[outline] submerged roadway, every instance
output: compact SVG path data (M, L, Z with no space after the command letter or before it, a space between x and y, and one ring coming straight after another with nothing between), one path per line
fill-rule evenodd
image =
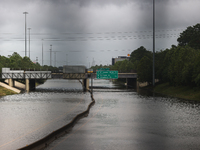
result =
M199 103L180 100L166 97L142 96L131 90L121 90L113 89L99 90L99 89L93 94L96 102L90 111L88 117L81 119L71 132L53 142L46 150L64 150L62 149L78 150L82 149L87 150L162 150L178 150L199 149L200 132L199 119L200 112Z

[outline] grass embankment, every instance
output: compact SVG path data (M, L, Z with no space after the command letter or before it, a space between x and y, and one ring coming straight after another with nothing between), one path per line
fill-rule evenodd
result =
M10 95L14 94L18 94L10 90L0 86L0 96Z
M173 87L175 86L170 86L169 83L163 83L156 85L154 89L153 88L154 92L163 94L175 97L191 100L200 100L200 88L187 86L179 86Z

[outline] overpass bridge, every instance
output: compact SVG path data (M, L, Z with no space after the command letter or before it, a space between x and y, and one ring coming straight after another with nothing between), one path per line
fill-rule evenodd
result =
M51 73L51 78L56 79L85 79L89 78L96 79L96 75L97 77L96 73ZM118 73L118 78L137 78L137 73Z
M78 79L78 80L82 79L83 90L84 89L86 90L89 89L89 79L97 79L97 74L95 73L52 73L51 76L51 78L56 79ZM135 73L118 73L118 78L124 78L126 79L127 87L132 87L137 88L137 74ZM91 81L92 83L92 80Z
M97 76L96 73L79 72L73 73L64 71L66 72L64 73L53 73L50 71L33 71L15 70L10 70L10 68L2 68L2 72L0 78L1 79L8 79L8 82L9 86L13 87L14 85L14 80L21 79L21 80L25 80L25 89L28 93L29 90L34 90L35 88L35 82L36 80L45 79L78 79L78 80L82 79L83 90L85 90L89 89L89 79L96 79ZM137 74L135 73L118 73L118 78L126 78L127 84L127 86L136 86L137 84Z

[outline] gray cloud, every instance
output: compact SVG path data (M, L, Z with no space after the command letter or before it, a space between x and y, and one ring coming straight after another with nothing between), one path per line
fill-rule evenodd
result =
M13 53L11 51L18 51L23 57L24 43L24 17L23 12L26 11L30 14L27 15L27 27L31 27L31 41L32 59L35 59L37 55L41 62L41 39L44 39L44 43L45 51L49 51L50 45L51 43L53 46L53 50L62 51L57 53L57 60L60 60L57 64L61 65L66 62L66 55L68 55L70 63L75 63L80 62L88 64L94 59L99 63L107 64L111 59L111 57L116 57L119 55L125 55L140 46L144 45L147 49L152 50L152 41L151 37L152 33L152 4L153 0L55 0L36 0L32 1L20 0L1 0L0 13L0 47L1 55L6 55ZM172 44L176 44L176 40L179 33L188 26L193 25L199 22L200 0L156 0L156 29L162 31L155 33L159 35L156 40L158 50L161 48L169 48ZM46 52L46 64L49 64L49 52Z

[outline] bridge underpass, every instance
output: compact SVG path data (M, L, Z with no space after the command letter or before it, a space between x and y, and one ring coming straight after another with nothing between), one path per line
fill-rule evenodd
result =
M51 79L71 79L69 80L73 79L82 80L83 90L86 91L89 89L89 85L91 84L90 81L94 80L92 79L97 79L97 78L97 74L95 73L52 73L51 77L53 78ZM137 74L135 73L118 73L118 78L125 78L126 80L127 85L126 86L128 87L137 88ZM98 80L102 80L100 79L98 79Z
M25 88L26 92L29 92L31 90L35 90L35 86L36 80L45 79L61 79L78 80L82 80L83 91L87 91L89 88L89 79L94 80L92 79L97 79L97 74L95 73L80 73L83 71L76 73L53 73L50 71L33 71L15 70L10 70L10 68L2 68L1 79L8 79L8 82L9 86L13 87L14 85L14 80L21 79L21 80L25 80ZM126 79L127 87L130 87L137 88L137 74L135 73L118 73L118 78L124 78Z
M32 71L16 70L10 70L10 68L2 68L1 79L8 79L8 85L12 87L16 86L15 85L15 80L25 80L25 91L28 92L31 90L35 90L35 86L36 80L47 79L51 78L51 71Z

